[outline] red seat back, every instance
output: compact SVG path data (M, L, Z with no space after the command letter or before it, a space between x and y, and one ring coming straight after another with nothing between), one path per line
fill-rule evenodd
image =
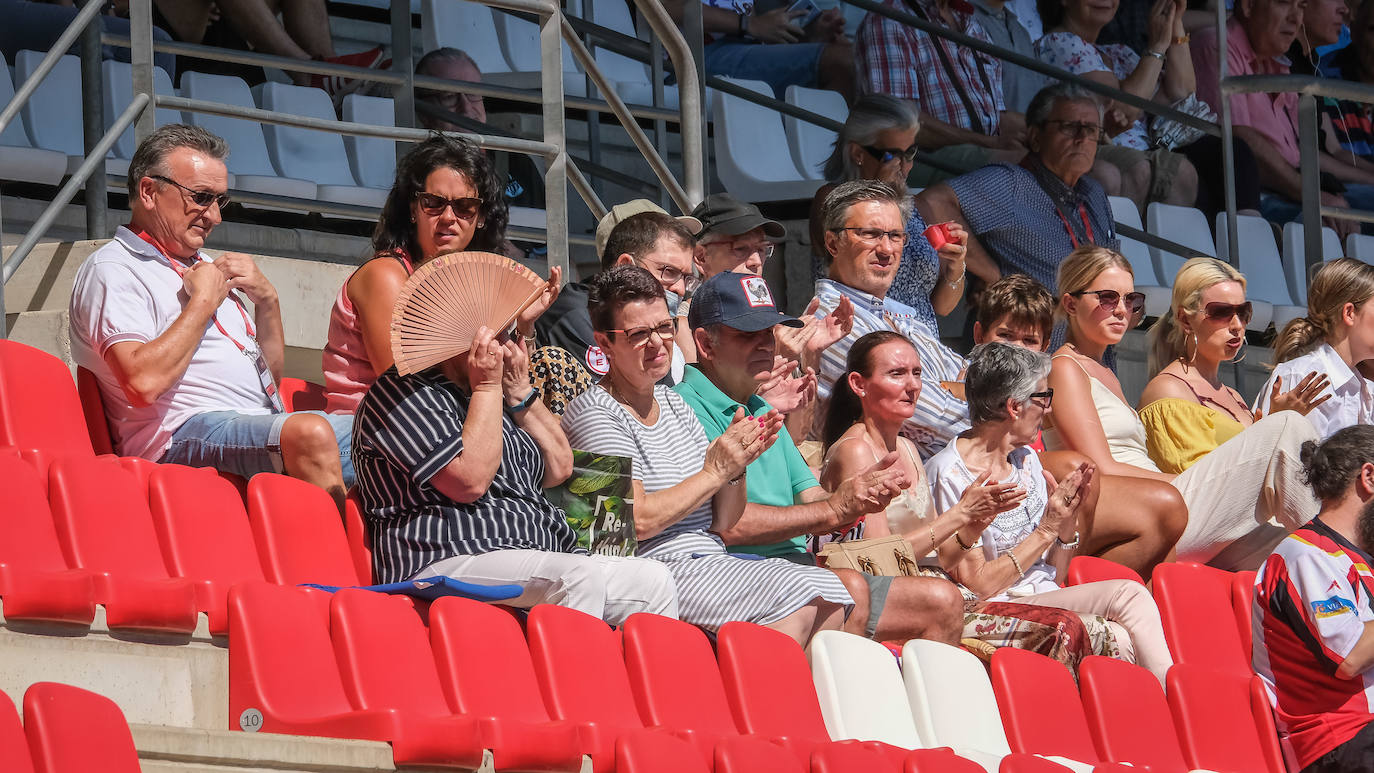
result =
M1096 763L1099 758L1089 733L1082 703L1072 675L1066 666L1048 657L1027 650L1000 648L993 655L991 673L994 691L1009 744L1014 751L1030 754L1046 754L1062 756L1088 763ZM1046 706L1054 706L1054 711L1047 711Z
M1104 580L1125 579L1144 584L1143 579L1135 570L1112 561L1093 556L1081 555L1073 558L1070 562L1067 574L1066 585L1071 586Z
M429 642L429 633L411 598L403 595L390 595L357 589L345 589L335 593L330 605L330 626L333 648L345 690L356 709L397 709L404 713L430 717L443 716L452 713L443 694Z
M615 746L615 773L711 773L706 764L688 743L666 733L650 731L625 733L617 739Z
M818 746L812 754L811 767L813 773L902 773L902 759L906 755L896 756L894 747L884 748L877 744L849 743L835 743Z
M34 768L25 736L25 732L15 705L8 695L0 691L0 769L10 773L34 773Z
M1252 701L1259 676L1222 671L1182 662L1171 668L1166 679L1168 700L1187 764L1192 767L1217 771L1232 771L1281 773L1284 769L1270 717L1256 717ZM1260 735L1262 725L1267 731Z
M69 566L62 552L47 498L44 483L38 471L16 454L0 454L0 481L4 481L4 517L0 517L0 563L22 569L54 572L67 570Z
M1068 768L1050 760L1030 754L1015 753L1004 757L999 766L998 773L1064 773ZM1099 765L1093 768L1094 773L1107 770L1105 766Z
M93 456L68 456L54 460L49 469L49 495L58 535L69 562L81 568L144 580L166 579L170 576L164 563L146 499L133 475L119 465Z
M430 640L441 687L454 713L516 719L533 723L549 721L549 715L543 701L525 636L514 616L504 608L462 597L442 597L430 606Z
M261 472L249 481L247 497L249 520L264 574L269 581L289 585L312 583L335 586L352 586L360 584L358 575L350 556L338 508L326 492L315 485L282 475Z
M140 773L140 763L128 725L119 707L108 698L73 686L48 682L38 682L29 687L24 696L24 720L29 749L37 773L75 773L79 771L100 771L104 773Z
M362 515L362 502L354 487L349 490L345 503L345 514L344 519L346 539L356 572L363 584L373 584L373 568L371 544L371 538Z
M619 729L639 728L644 725L637 712L625 667L618 635L603 621L574 609L542 603L531 609L528 620L528 634L530 650L546 705L554 718L582 722L595 722Z
M1120 660L1099 656L1089 656L1082 661L1079 670L1081 693L1093 739L1103 759L1148 767L1154 773L1183 773L1187 770L1164 692L1157 678L1146 669Z
M984 769L975 762L958 756L947 748L914 750L907 755L904 766L904 773L981 773Z
M710 643L701 629L687 623L657 615L640 613L631 616L623 626L625 661L640 714L646 724L707 733L715 736L734 735L739 732L732 720L723 682Z
M174 576L200 581L209 580L221 586L224 592L238 582L264 579L243 503L235 487L212 469L162 463L151 473L149 488L150 508L167 567Z
M327 400L325 387L315 383L291 377L283 377L279 383L279 394L286 412L305 411L322 411L326 409Z
M714 773L756 773L763 770L772 773L807 773L808 769L784 744L756 736L736 736L721 738L714 748Z
M831 739L826 729L806 657L800 645L786 634L752 623L732 622L722 626L718 633L718 661L729 703L739 731L802 741L825 742Z
M1231 592L1231 600L1238 633L1240 638L1243 656L1248 664L1253 664L1253 599L1257 572L1253 570L1246 570L1235 573L1232 579Z
M68 366L59 359L38 349L15 342L0 339L0 446L13 446L22 450L39 449L58 455L65 454L94 455L76 385Z
M93 373L84 367L76 366L76 382L83 415L92 447L96 454L114 454L112 438L98 382Z
M1245 650L1235 624L1235 616L1231 600L1232 573L1197 564L1162 563L1153 572L1153 593L1160 611L1165 635L1175 662L1193 664L1244 674L1250 673L1250 653Z

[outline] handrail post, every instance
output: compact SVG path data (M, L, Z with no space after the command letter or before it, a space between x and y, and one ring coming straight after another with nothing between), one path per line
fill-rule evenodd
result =
M1223 90L1219 90L1220 100L1220 122L1222 149L1224 196L1227 228L1228 246L1237 244L1238 234L1234 165L1233 130L1229 95ZM1217 3L1218 84L1224 84L1229 76L1227 33L1228 14L1224 3ZM1228 261L1234 265L1237 261L1232 259Z
M659 0L634 0L635 6L669 53L678 80L680 127L684 170L683 189L692 206L702 201L706 194L704 143L705 130L704 87L701 75L695 65L699 58L693 55L685 38ZM700 5L696 0L688 0L686 14L690 16L693 4Z
M548 162L545 177L545 200L548 268L560 267L566 279L569 275L568 215L567 210L568 182L562 53L564 23L561 11L555 6L553 11L539 13L541 56L542 114L544 142L557 148L557 153Z
M708 107L705 102L705 94L706 74L704 62L704 35L703 4L697 0L685 0L683 14L683 30L702 92L702 108L699 122L703 137L707 136L706 131ZM702 165L704 176L706 168L708 149L703 147ZM707 192L703 188L702 201ZM684 152L684 165L687 159ZM682 86L680 82L679 90L681 93Z
M129 8L132 75L132 91L135 96L142 94L146 95L150 105L156 104L153 79L154 55L152 29L152 0L131 0ZM149 109L138 116L134 124L136 142L140 143L155 131L155 110Z
M391 0L390 14L392 31L392 70L403 75L404 81L392 92L395 126L409 128L416 126L413 53L410 6L409 0ZM398 161L411 147L404 143L395 143L395 151Z
M103 101L104 89L101 59L101 26L98 21L91 21L82 33L81 50L83 148L88 157L104 135ZM86 230L88 239L97 239L107 237L106 226L107 192L106 165L103 155L99 160L92 175L86 182L85 197Z
M1298 100L1300 162L1302 197L1302 220L1304 227L1305 271L1304 280L1309 277L1314 266L1321 262L1322 244L1321 221L1321 196L1318 157L1317 101L1310 93L1302 93Z

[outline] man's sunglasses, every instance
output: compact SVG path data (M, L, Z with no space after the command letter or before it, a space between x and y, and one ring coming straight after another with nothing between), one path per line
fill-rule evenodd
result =
M222 211L230 202L232 197L227 193L217 193L210 191L192 189L162 175L148 175L152 179L170 184L184 191L196 207L207 208L212 204L216 204Z
M418 192L416 198L420 207L427 215L434 217L442 215L445 210L451 207L456 218L471 219L479 213L482 202L480 198L472 197L464 197L451 199L428 192Z
M861 146L864 150L881 164L887 164L899 158L904 161L910 163L914 161L918 152L917 146L913 145L905 149L880 148L866 145Z
M1229 322L1233 316L1238 317L1243 325L1248 325L1253 315L1253 307L1251 302L1247 301L1240 304L1229 304L1217 302L1206 304L1203 311L1207 319L1214 322Z

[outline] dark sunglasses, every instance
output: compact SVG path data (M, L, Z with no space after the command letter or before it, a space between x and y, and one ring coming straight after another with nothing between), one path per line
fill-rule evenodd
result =
M472 197L467 197L451 199L427 192L418 192L416 197L421 209L428 215L436 217L442 215L445 209L452 207L455 217L462 219L471 219L479 213L482 202L480 198Z
M1087 290L1070 293L1070 295L1077 297L1087 294L1095 294L1100 305L1110 309L1115 309L1122 301L1122 294L1114 290ZM1128 310L1132 313L1137 313L1143 311L1145 303L1145 294L1141 292L1126 293L1124 297Z
M170 184L184 191L196 207L207 208L212 204L216 204L220 209L224 209L230 202L231 198L228 193L217 193L210 191L192 189L164 176L158 175L148 175L152 179Z
M678 318L674 317L663 321L653 326L639 327L631 329L612 329L605 332L609 334L624 334L626 340L633 348L640 348L648 344L651 336L656 334L661 340L665 341L673 339L676 333L678 325Z
M1253 313L1253 307L1250 301L1239 304L1229 304L1217 302L1206 304L1203 311L1207 319L1214 322L1229 322L1233 316L1238 317L1243 325L1247 325L1251 320Z
M1052 403L1054 392L1054 388L1048 388L1043 391L1034 392L1029 395L1029 398L1045 398L1046 402L1045 406L1049 407Z
M899 158L908 163L914 162L916 156L918 152L917 146L914 144L904 150L900 149L880 148L866 145L861 146L865 151L882 164L887 164Z

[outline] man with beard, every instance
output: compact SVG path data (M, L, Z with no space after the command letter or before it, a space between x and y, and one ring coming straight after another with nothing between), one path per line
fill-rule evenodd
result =
M1264 680L1281 736L1286 736L1301 771L1312 773L1374 769L1374 613L1374 559L1367 550L1374 533L1374 426L1356 425L1338 431L1322 444L1310 441L1303 445L1304 474L1322 504L1318 516L1283 540L1257 573L1254 609L1259 618L1253 649L1254 668Z

